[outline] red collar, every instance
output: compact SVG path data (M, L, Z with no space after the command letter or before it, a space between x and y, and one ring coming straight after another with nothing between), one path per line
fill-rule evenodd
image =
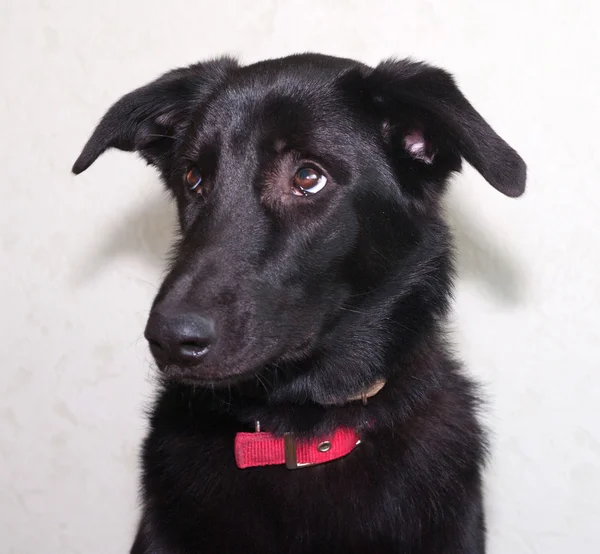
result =
M241 432L236 434L234 446L236 463L239 468L260 467L270 465L278 465L285 464L288 469L295 469L320 464L341 458L353 451L360 442L360 435L356 429L341 427L329 434L315 438L298 439L291 433L285 434L282 438L266 432L260 432L260 426L257 421L257 428L255 433ZM347 399L346 401L362 400L363 405L367 405L367 399L378 393L385 384L385 380L381 379L368 389L356 396Z
M304 439L297 439L291 434L285 434L282 438L266 432L256 432L252 433L242 432L236 434L235 441L235 457L237 465L241 469L261 466L285 464L288 469L295 469L328 462L346 456L360 443L359 433L355 429L347 428L339 428L332 433L318 438Z

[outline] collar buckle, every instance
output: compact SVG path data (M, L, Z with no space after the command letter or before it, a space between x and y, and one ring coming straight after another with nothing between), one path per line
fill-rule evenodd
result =
M308 462L304 463L298 463L297 456L297 446L296 439L293 433L286 433L283 435L284 445L285 464L288 469L297 469L312 466L317 464L315 463Z

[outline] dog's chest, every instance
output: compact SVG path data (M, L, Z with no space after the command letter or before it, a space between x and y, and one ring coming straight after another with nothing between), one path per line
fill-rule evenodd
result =
M221 436L199 432L165 436L155 431L148 439L145 450L144 491L155 520L169 542L189 545L201 552L238 552L243 547L246 552L321 552L322 545L328 545L328 552L363 552L378 542L377 537L382 537L387 546L397 543L402 508L400 499L396 497L397 484L387 482L381 467L373 465L369 444L362 444L347 457L314 467L290 470L283 466L241 469L236 468L233 447L233 434Z

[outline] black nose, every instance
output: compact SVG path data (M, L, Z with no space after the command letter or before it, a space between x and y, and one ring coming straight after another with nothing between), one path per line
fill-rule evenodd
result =
M213 321L194 313L181 313L170 315L157 311L153 311L150 316L145 331L145 336L149 343L152 354L159 362L175 364L190 365L198 362L199 358L206 354L215 337L215 326Z

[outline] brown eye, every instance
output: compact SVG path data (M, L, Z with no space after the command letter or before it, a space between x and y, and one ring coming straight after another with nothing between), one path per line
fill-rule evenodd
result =
M188 185L191 190L197 190L202 182L202 177L197 167L192 167L186 175L186 181Z
M318 171L311 167L302 167L294 174L292 193L299 196L307 196L310 194L315 194L322 190L327 185L327 178Z

